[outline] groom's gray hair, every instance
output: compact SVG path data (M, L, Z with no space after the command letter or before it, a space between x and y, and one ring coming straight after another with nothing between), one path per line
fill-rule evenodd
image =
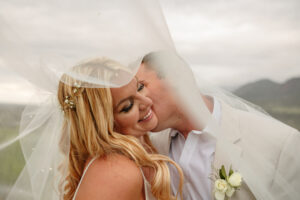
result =
M160 71L159 63L159 59L163 54L163 52L151 52L147 54L146 54L143 59L142 62L148 70L152 70L155 71L158 77L159 78L161 79L165 77L165 76L161 69Z

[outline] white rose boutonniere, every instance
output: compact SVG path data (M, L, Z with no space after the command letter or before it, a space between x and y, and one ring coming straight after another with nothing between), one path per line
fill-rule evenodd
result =
M236 172L235 172L230 168L228 175L223 164L222 166L217 172L215 176L214 193L215 199L218 200L230 199L237 189L241 186L242 182L242 177L240 173Z
M226 196L229 198L233 195L236 189L230 186L229 186L226 192Z
M215 198L218 200L223 200L225 198L225 194L228 189L228 184L225 180L221 179L217 179L215 182Z
M238 187L241 186L242 181L242 177L240 173L236 172L233 173L233 175L232 173L228 179L229 184L234 187Z

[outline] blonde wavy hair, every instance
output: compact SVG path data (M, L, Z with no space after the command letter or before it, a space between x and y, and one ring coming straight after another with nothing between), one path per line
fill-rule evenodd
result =
M70 144L68 154L68 171L66 176L63 181L63 200L71 200L73 197L82 175L86 163L89 158L106 156L112 153L117 153L127 157L136 163L137 166L150 168L154 172L153 179L150 181L152 194L158 199L163 200L177 199L179 195L182 198L183 173L178 165L167 157L159 154L157 152L151 143L148 135L143 136L143 144L135 137L116 132L114 129L113 102L111 92L109 88L102 88L74 87L74 83L83 85L85 84L65 74L60 81L58 91L58 98L61 106L64 112L64 127L62 133L63 141L68 134ZM95 74L111 78L111 72L122 69L121 64L105 58L100 59L94 59L74 67L72 70L88 75ZM169 163L176 167L180 176L179 194L173 197L170 185L170 174L168 164ZM74 103L76 107L71 107L65 102L67 95ZM104 65L107 68L99 67ZM74 96L74 89L77 90Z

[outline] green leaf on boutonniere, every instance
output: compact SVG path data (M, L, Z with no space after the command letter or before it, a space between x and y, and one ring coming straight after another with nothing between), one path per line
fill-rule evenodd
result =
M220 178L226 180L227 178L226 171L224 165L222 165L221 169L219 171Z
M229 176L230 177L234 172L232 169L232 167L230 167Z
M221 168L219 171L219 175L221 179L225 180L225 178L222 173L222 172Z

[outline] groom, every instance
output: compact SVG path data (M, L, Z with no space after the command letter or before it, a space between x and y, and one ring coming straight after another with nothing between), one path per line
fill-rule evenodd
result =
M151 55L145 56L142 64L137 74L138 79L143 81L149 92L147 96L153 100L153 110L158 118L158 126L152 131L155 132L163 131L159 134L151 134L151 141L160 153L170 157L180 165L185 175L185 183L183 189L183 197L187 200L207 200L215 198L214 182L209 178L215 169L219 169L223 164L227 171L231 165L225 157L221 148L221 144L209 134L211 127L205 127L201 130L197 130L195 125L190 121L183 111L178 105L164 82L164 78L151 67ZM280 170L286 170L286 179L290 181L291 185L298 188L300 183L300 171L299 166L293 165L293 161L288 153L300 150L300 135L298 131L279 122L272 119L233 108L222 101L212 97L202 95L203 100L213 117L220 126L221 134L225 137L235 146L240 156L248 163L255 163L251 156L243 155L243 151L240 147L246 138L250 140L257 139L255 146L256 151L268 158L268 163L274 163L274 168L278 171L271 172L263 177L257 177L257 180L265 187L271 187L273 181L276 177L276 172L283 172ZM240 199L244 200L251 199L261 199L245 180L244 180L239 190L234 193L231 199ZM171 168L172 184L172 189L175 194L178 183L178 178L175 170ZM269 142L260 141L261 136L270 140ZM279 199L285 199L281 192L282 198Z

